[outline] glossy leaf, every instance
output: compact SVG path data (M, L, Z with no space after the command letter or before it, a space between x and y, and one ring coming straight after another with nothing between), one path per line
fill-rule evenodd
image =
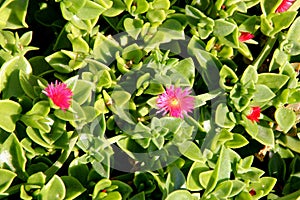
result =
M17 103L13 101L9 100L0 100L0 108L1 106L0 115L2 116L0 120L0 128L8 132L12 132L15 130L16 126L16 122L19 118L19 114L21 113L22 109L22 107Z
M292 127L295 123L296 117L296 115L293 110L283 107L279 108L278 108L275 113L275 119L279 126L283 131L283 132L287 133Z
M49 200L61 200L65 199L66 193L66 189L63 181L59 176L55 175L51 178L51 179L42 189L39 194L42 199Z
M0 193L4 193L10 186L12 183L14 179L17 175L13 172L9 170L5 169L0 169L0 174L2 178L1 177L0 184Z

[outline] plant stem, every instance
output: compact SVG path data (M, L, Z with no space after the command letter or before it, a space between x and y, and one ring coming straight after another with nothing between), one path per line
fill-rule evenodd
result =
M270 53L274 45L277 40L278 36L278 34L277 34L274 36L269 38L266 43L263 49L259 55L253 63L252 65L256 68L257 71L259 68L263 63L267 57Z

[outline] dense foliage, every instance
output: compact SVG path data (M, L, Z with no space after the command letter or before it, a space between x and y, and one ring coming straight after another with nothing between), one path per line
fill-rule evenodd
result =
M239 200L256 199L296 199L300 194L300 136L297 125L300 118L300 88L298 77L300 58L300 19L297 11L300 6L299 0L72 0L0 0L0 178L0 199L101 199L110 200L127 199L131 200L156 199L176 200L199 199L235 199Z

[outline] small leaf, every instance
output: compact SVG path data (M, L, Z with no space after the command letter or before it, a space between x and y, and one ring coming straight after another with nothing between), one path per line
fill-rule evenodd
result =
M44 186L40 192L39 196L44 200L61 200L65 199L66 191L65 185L64 184L62 180L59 176L55 175L54 175L48 183Z
M240 134L234 133L233 135L233 139L225 142L225 146L229 148L240 148L246 146L249 142L245 137Z
M168 195L165 200L176 200L174 199L179 200L196 200L197 198L193 196L192 195L191 193L185 190L177 190L173 192Z
M256 91L254 93L253 100L257 102L265 102L270 100L276 96L272 91L272 90L265 85L258 84L255 86Z
M1 157L0 164L0 168L4 168L9 169L17 174L22 179L24 178L26 161L27 161L24 150L23 149L18 139L14 133L11 133L9 137L5 140L1 147L0 152L0 159Z
M279 108L278 108L275 113L275 119L278 124L280 128L281 129L282 129L284 133L286 133L291 129L294 124L295 126L296 116L296 115L294 111L290 109L283 107Z
M187 141L183 143L179 146L179 151L186 157L194 161L198 161L201 162L203 160L202 155L202 153L200 149L195 143L190 141Z
M201 173L209 170L209 168L205 163L201 162L194 162L190 168L189 172L187 176L187 189L191 190L192 191L198 191L202 189L204 189L200 183L199 176Z
M1 118L0 119L0 128L8 132L12 132L14 131L16 126L16 122L19 118L19 114L21 113L22 109L22 107L17 103L13 101L9 100L0 100L0 109L1 107L0 114Z
M5 169L0 169L0 177L1 175L0 184L0 193L4 193L10 186L14 179L17 175L13 172L9 170Z
M216 110L215 120L217 125L218 125L225 128L233 128L235 125L235 123L230 119L228 115L229 115L229 110L226 104L224 103L220 103L222 104L219 104Z
M230 22L226 21L223 19L217 19L219 20L215 20L215 25L214 30L213 32L215 36L226 36L233 32L237 27L236 25Z
M289 77L285 75L278 74L272 73L262 73L258 75L258 80L257 84L260 84L268 86L269 88L275 92L282 88L287 82L289 79Z
M61 178L64 183L64 184L66 188L66 194L65 198L68 199L74 199L80 195L86 190L77 179L71 176L62 176Z

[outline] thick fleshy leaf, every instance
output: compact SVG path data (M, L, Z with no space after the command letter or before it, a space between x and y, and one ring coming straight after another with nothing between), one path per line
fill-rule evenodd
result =
M0 14L1 17L0 22L0 29L10 29L27 28L28 26L25 21L27 12L28 4L29 0L16 0L12 1L6 1L1 5Z
M173 192L167 196L166 200L175 200L173 199L180 200L196 200L197 198L193 196L192 195L191 193L185 190L177 190Z
M279 108L278 108L275 113L275 119L278 124L280 129L283 130L284 133L286 133L291 129L294 124L295 126L296 116L296 115L294 111L290 109L283 107Z
M13 101L9 100L0 100L0 108L1 106L0 113L1 118L0 121L0 128L8 132L12 132L14 131L16 126L16 122L19 118L19 114L21 113L22 109L22 107L17 103Z
M0 159L1 157L0 163L0 167L4 169L8 169L17 174L22 179L24 179L26 162L27 160L25 156L25 153L18 139L14 133L11 133L11 134L4 142L1 147L0 152Z
M4 91L5 97L6 98L10 98L10 96L20 95L24 92L23 91L20 84L19 77L19 71L23 71L26 74L30 74L32 71L31 66L27 59L23 56L16 56L11 59L3 64L0 69L0 92ZM9 89L8 84L12 84L15 85L15 91L17 88L17 94L16 92Z
M59 176L55 175L54 175L48 183L44 186L40 192L39 196L43 199L48 200L61 200L65 199L66 193L66 189L63 181Z
M13 172L9 170L5 169L0 169L0 173L1 177L0 182L0 193L4 193L10 186L14 179L17 175Z
M66 190L66 194L65 198L68 199L73 199L77 197L81 194L86 190L77 179L71 176L62 176L61 178L65 186Z
M187 189L191 190L192 191L198 191L205 188L200 184L199 176L202 172L209 171L209 167L203 162L194 162L190 168L189 172L187 176Z
M185 142L179 146L179 151L186 157L194 161L198 161L201 162L203 160L202 155L202 153L199 147L194 143L190 141L187 141Z
M262 73L258 75L258 80L257 84L262 84L268 86L271 90L276 91L277 91L283 87L287 82L289 79L289 77L285 75L278 74L272 73Z

